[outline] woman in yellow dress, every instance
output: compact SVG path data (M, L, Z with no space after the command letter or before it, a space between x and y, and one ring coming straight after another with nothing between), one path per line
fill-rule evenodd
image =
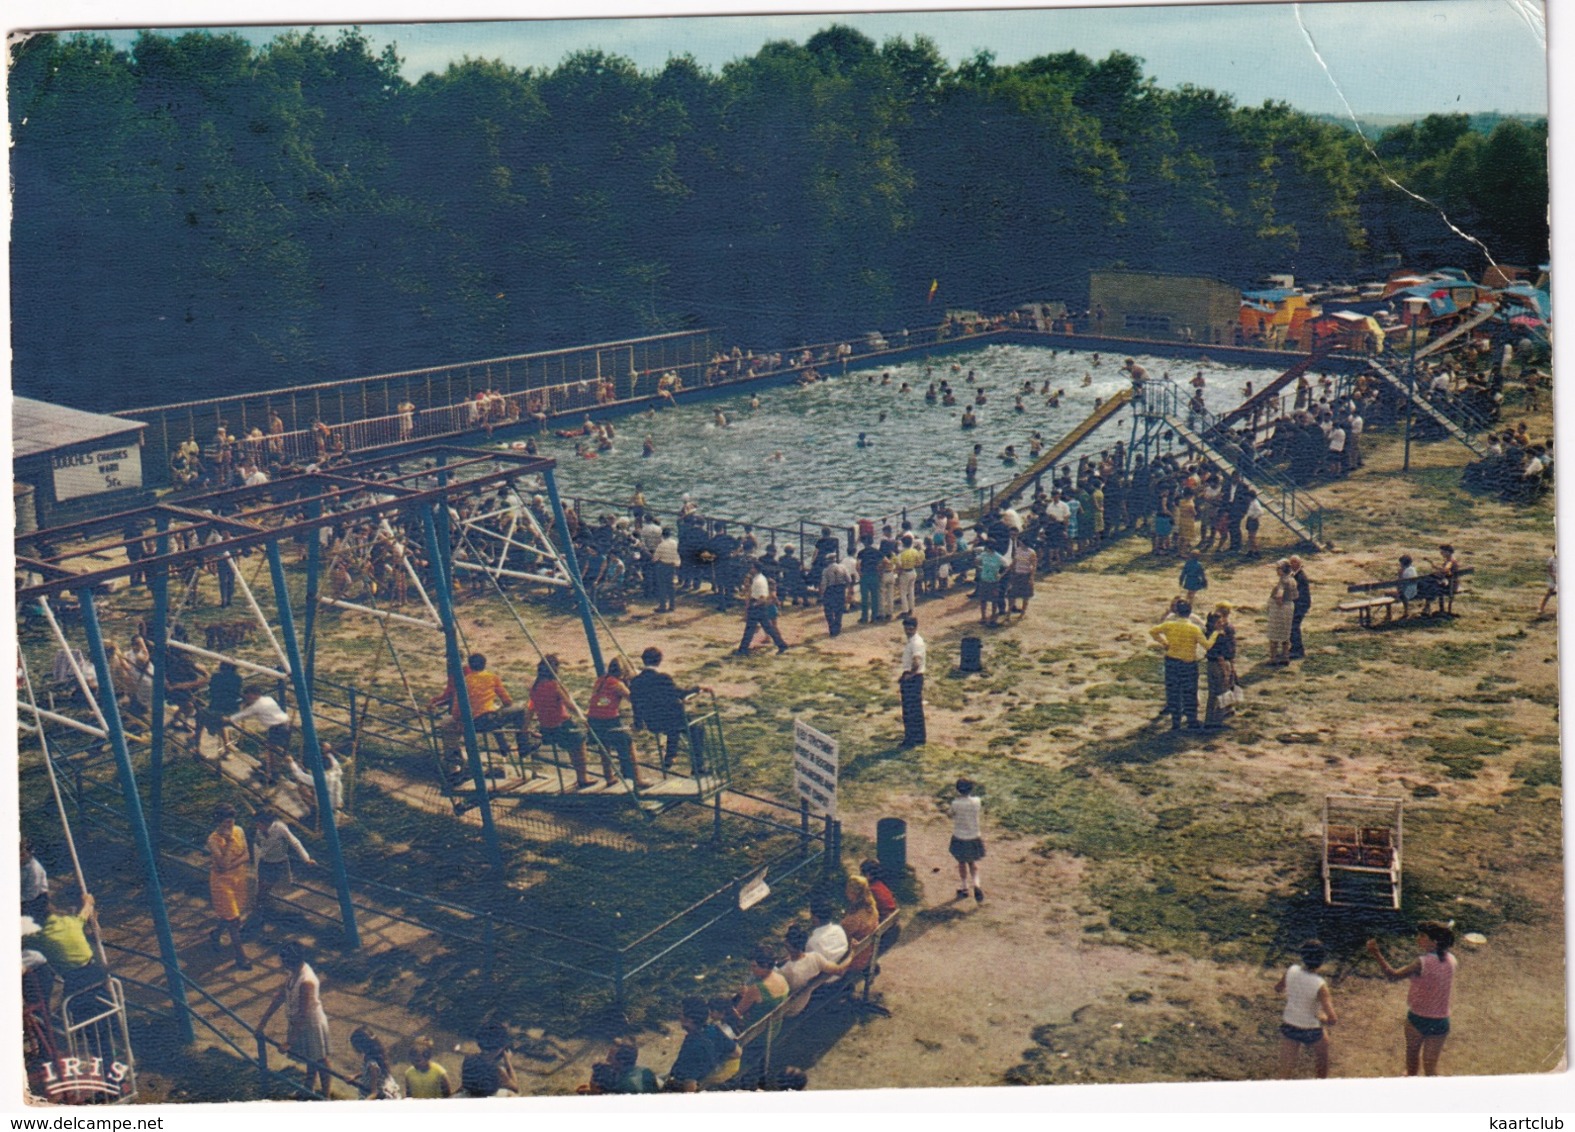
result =
M1198 512L1192 489L1185 489L1180 500L1176 505L1175 520L1177 539L1177 552L1183 554L1194 547L1197 541L1197 526Z
M243 971L252 969L241 942L240 931L247 905L249 879L248 866L250 856L244 831L236 824L234 806L222 804L214 810L214 825L205 845L210 859L210 902L220 924L209 932L210 943L217 949L222 946L223 932L229 931L236 968Z

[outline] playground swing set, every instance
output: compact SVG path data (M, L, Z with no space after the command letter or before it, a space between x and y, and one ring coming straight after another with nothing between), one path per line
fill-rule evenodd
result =
M377 621L411 707L403 723L418 720L455 810L479 813L488 859L500 877L504 867L492 810L506 793L533 800L588 798L563 782L564 753L529 737L522 714L502 721L518 735L514 768L529 789L494 774L468 703L461 663L462 634L453 610L454 536L477 561L475 527L451 523L450 500L525 476L539 476L560 528L567 528L549 460L494 451L438 447L383 460L151 506L134 512L28 533L17 540L18 609L42 617L57 648L57 687L69 702L38 696L21 654L27 696L21 726L38 737L58 797L61 771L78 784L112 758L149 897L149 910L168 989L186 1041L192 1039L188 1004L155 861L168 735L165 675L171 649L279 683L281 704L290 704L327 860L334 874L344 941L352 949L360 945L319 733L313 659L320 608ZM31 1014L32 1040L44 1066L62 1049L68 1059L95 1042L103 1065L125 1066L115 1085L89 1099L120 1100L135 1094L135 1078L121 989L111 976L91 1011L75 1000ZM414 617L380 606L373 586L357 601L321 592L324 526L368 522L388 541L428 617ZM462 734L465 776L446 774L438 735L413 692L388 623L440 632ZM681 802L715 803L718 829L729 776L720 720L714 704L688 728L689 741L706 743L708 772L702 780L672 773L648 792L631 782L595 794L623 793L650 816ZM99 600L134 576L145 579L154 601L147 637L151 662L137 670L135 691L113 662L98 615ZM194 645L182 630L205 565L228 573L258 629ZM533 520L506 531L505 554L527 545L575 595L595 670L604 674L594 609L580 584L572 543L559 552ZM211 766L264 803L299 821L307 808L287 786L264 795L252 780L257 772L243 749L221 748ZM304 633L298 634L280 544L291 539L305 544ZM270 621L237 559L258 550L271 575L276 623ZM351 691L346 719L353 746L384 699ZM158 550L133 564L117 532L152 521ZM389 518L421 531L429 573L425 581ZM543 651L503 586L504 573L489 570L491 586L539 657ZM78 615L86 650L72 644L55 606ZM240 641L255 636L271 654L264 663L236 654ZM135 778L132 746L148 777L149 822ZM189 579L183 600L171 608L170 577ZM146 713L146 727L123 714L120 699Z

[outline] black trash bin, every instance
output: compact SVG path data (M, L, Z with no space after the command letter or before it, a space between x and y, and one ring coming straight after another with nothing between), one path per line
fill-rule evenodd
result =
M884 878L889 885L900 882L906 873L906 821L898 818L882 818L877 821L877 858Z
M964 636L961 641L960 670L966 673L976 673L982 671L982 645L981 638L974 636Z

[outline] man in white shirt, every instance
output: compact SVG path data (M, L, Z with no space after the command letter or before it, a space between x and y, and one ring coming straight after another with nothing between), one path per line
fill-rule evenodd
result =
M675 592L675 576L681 561L678 540L670 528L661 528L661 538L652 554L656 573L656 612L670 612L674 610Z
M925 640L918 634L918 620L909 615L901 621L906 637L901 661L902 669L899 678L899 688L905 737L898 746L903 749L924 745L927 741L923 705L923 689L927 655Z
M264 767L266 780L271 785L278 776L277 760L288 751L290 739L290 718L273 697L263 694L259 688L249 687L243 693L243 707L226 719L229 724L236 725L253 720L265 728Z
M805 950L818 953L833 963L841 963L846 957L849 950L849 942L845 931L834 918L833 906L828 896L816 895L811 902L811 917L815 926L808 936Z
M1353 407L1347 425L1347 467L1352 469L1361 467L1363 463L1360 446L1360 440L1365 427L1365 422L1359 411Z
M746 576L748 592L745 609L745 625L740 646L736 651L739 656L748 655L757 630L762 631L775 643L779 654L786 652L789 647L782 637L777 627L777 597L771 581L759 569L758 565L752 563Z
M1346 433L1339 423L1335 422L1331 427L1327 435L1329 470L1331 475L1338 476L1344 473L1344 466L1346 439Z

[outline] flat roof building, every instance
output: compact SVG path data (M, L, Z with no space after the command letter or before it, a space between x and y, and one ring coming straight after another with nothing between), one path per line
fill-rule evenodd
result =
M18 532L61 524L77 518L128 509L144 502L149 495L143 488L142 447L144 423L21 397L13 397L13 495L17 510L16 525Z

